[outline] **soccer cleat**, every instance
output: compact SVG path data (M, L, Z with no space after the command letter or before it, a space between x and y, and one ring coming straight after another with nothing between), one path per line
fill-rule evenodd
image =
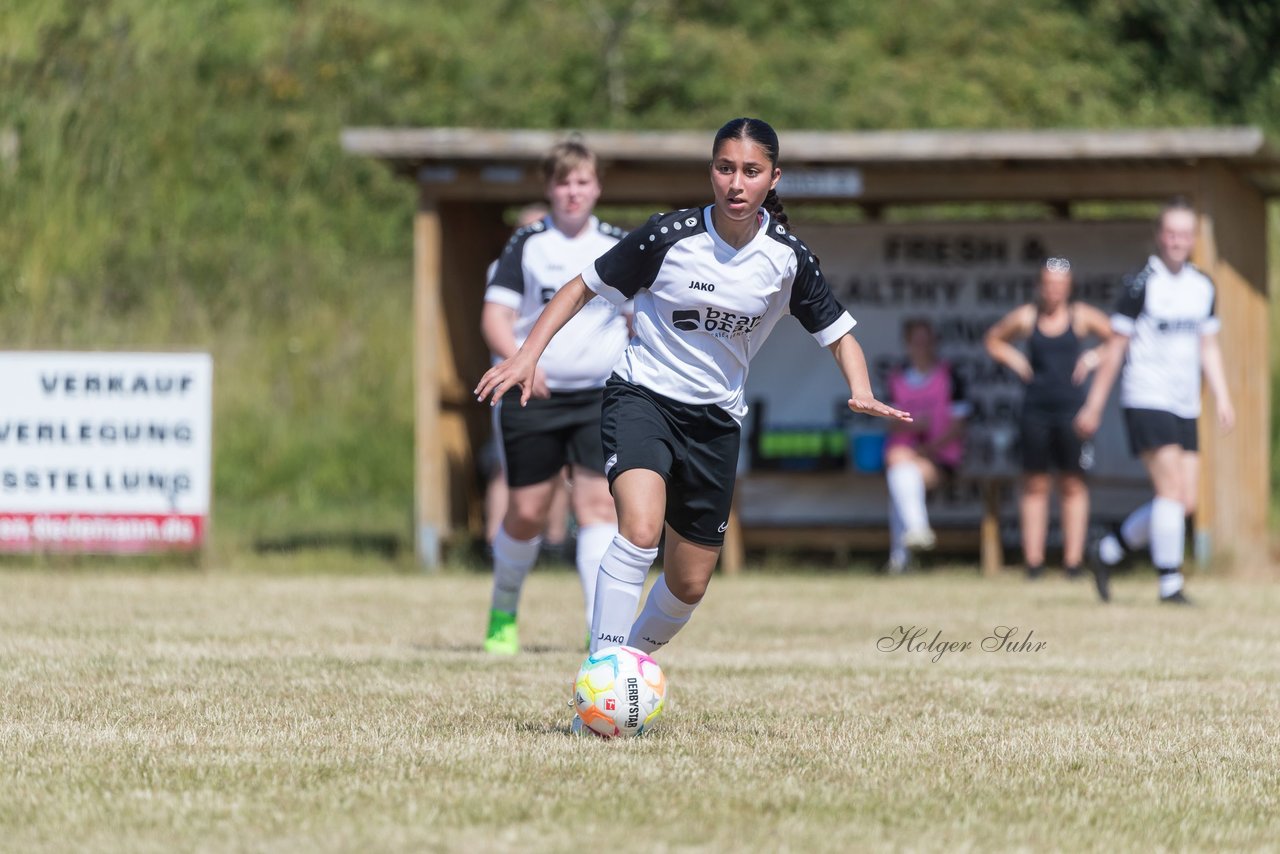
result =
M1100 600L1105 603L1110 601L1109 583L1110 579L1110 568L1102 561L1098 551L1098 543L1096 542L1088 549L1087 560Z
M1075 565L1064 568L1065 577L1070 580L1078 580L1082 578L1084 574L1080 564Z
M490 654L501 655L515 655L520 651L515 614L494 609L490 613L490 620L484 643L484 650Z
M916 563L911 557L900 559L890 557L882 567L881 572L888 575L901 575L913 572L917 568Z
M1028 565L1026 568L1026 576L1028 580L1033 581L1041 579L1044 574L1044 563L1033 565Z
M1185 595L1181 589L1169 595L1160 597L1161 604L1167 604L1188 606L1194 604Z
M916 551L925 551L932 550L936 544L936 533L928 526L922 528L906 531L903 536L903 544L909 549Z

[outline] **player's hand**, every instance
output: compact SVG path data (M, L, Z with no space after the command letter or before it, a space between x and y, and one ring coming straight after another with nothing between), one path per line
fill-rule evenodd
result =
M848 400L848 406L853 412L897 420L906 423L910 423L914 420L909 413L899 410L881 402L870 396L854 397Z
M512 357L489 369L483 376L474 391L478 402L483 402L488 399L491 406L495 405L509 389L517 386L521 387L520 405L524 406L533 394L536 377L538 373L535 363L520 350ZM545 377L541 383L545 392Z
M1077 414L1073 420L1073 427L1080 438L1086 440L1092 438L1097 431L1100 423L1100 414L1085 406Z
M1074 385L1079 385L1083 384L1090 374L1099 364L1101 360L1096 352L1092 350L1087 350L1079 355L1074 367L1071 378Z
M1217 401L1217 415L1219 424L1224 432L1229 432L1233 429L1235 422L1235 413L1232 405L1229 400Z
M540 368L535 368L533 383L530 397L540 399L549 399L550 393L545 374Z
M1032 381L1034 374L1033 370L1028 360L1019 353L1020 357L1008 366L1018 377L1023 384L1028 384Z

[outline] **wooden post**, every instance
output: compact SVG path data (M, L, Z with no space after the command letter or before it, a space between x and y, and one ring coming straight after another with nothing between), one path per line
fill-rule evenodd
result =
M420 200L414 223L414 309L413 316L415 408L415 539L417 559L425 569L435 569L441 561L443 541L448 532L448 512L449 500L445 454L441 438L441 389L439 344L435 334L442 312L441 291L442 247L440 217L435 201L423 195Z
M722 572L727 575L738 575L743 568L745 553L741 523L736 506L731 509L720 557L720 567Z
M1204 166L1197 201L1201 213L1200 232L1193 261L1213 279L1216 287L1216 307L1223 326L1219 335L1226 379L1236 414L1236 427L1226 435L1218 425L1213 395L1205 388L1199 430L1202 464L1197 513L1197 552L1235 577L1274 580L1276 576L1269 559L1270 391L1269 322L1266 273L1266 208L1261 194L1223 166Z
M983 499L983 516L980 527L980 560L983 577L993 577L999 575L1003 569L1004 557L999 522L1000 492L999 482L994 479L987 479L982 485Z

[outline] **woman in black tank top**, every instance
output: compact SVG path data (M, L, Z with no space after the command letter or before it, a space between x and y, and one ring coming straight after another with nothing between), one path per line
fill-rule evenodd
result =
M986 349L994 360L1013 371L1026 385L1020 429L1023 477L1020 507L1022 542L1028 577L1034 579L1043 574L1052 472L1059 472L1063 536L1063 564L1068 577L1079 578L1088 523L1089 499L1084 473L1092 465L1092 448L1076 434L1071 422L1085 400L1085 380L1101 359L1097 349L1085 349L1083 340L1091 335L1105 341L1111 334L1108 317L1095 307L1070 302L1071 281L1070 264L1063 258L1048 258L1041 270L1038 302L1016 307L989 330L985 339ZM1027 341L1026 354L1013 345L1020 341Z

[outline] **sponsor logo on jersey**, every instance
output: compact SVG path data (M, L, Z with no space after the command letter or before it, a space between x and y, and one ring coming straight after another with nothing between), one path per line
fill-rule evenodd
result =
M1176 320L1160 320L1155 323L1156 327L1159 332L1167 334L1188 333L1198 332L1200 328L1201 322L1195 319L1178 319Z
M695 281L691 281L688 288L709 292L714 292L715 288L714 283Z
M691 310L677 310L673 312L672 319L673 325L678 329L685 331L694 331L698 329L702 317L697 309Z
M753 316L728 312L709 306L703 311L694 309L674 310L672 316L673 325L678 329L688 332L696 331L700 328L718 338L733 338L747 334L754 330L762 319L763 315Z

